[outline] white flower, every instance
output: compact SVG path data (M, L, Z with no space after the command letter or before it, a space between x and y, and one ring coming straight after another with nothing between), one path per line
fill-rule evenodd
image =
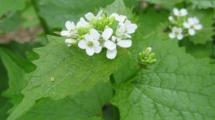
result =
M119 38L115 36L112 36L111 40L106 40L104 44L104 47L108 49L107 50L106 57L110 59L114 59L116 57L117 53L117 46L124 48L128 48L132 46L132 40L128 39L124 39L124 40Z
M68 47L70 47L75 44L76 44L77 41L73 39L66 39L65 42L66 43Z
M113 29L108 27L107 26L102 34L102 38L104 39L104 47L108 49L108 50L112 50L116 49L116 43L115 45L114 41L111 40L113 33Z
M117 46L124 48L128 48L131 47L132 43L132 40L130 40L131 36L131 34L132 34L136 31L137 27L137 25L132 23L128 20L123 21L125 22L119 22L119 25L116 31L115 35L113 35L113 29L108 27L107 26L102 34L102 38L104 39L104 47L108 49L107 50L106 57L110 59L114 59L116 57L117 53Z
M66 30L62 30L60 34L62 35L60 36L69 37L73 36L76 32L75 31L76 27L74 22L68 21L66 21L65 24Z
M118 13L114 13L109 16L107 16L102 10L100 11L99 11L97 15L90 12L86 13L83 18L82 16L76 25L74 22L67 21L65 24L66 28L66 30L62 30L61 35L65 37L66 37L65 44L69 47L75 44L77 44L79 48L84 49L89 56L92 56L97 53L100 53L104 47L106 51L107 50L106 56L110 59L114 59L117 55L117 47L126 48L128 48L132 46L132 39L131 41L132 36L131 35L136 31L137 27L137 25L128 20L127 16L116 14Z
M173 10L173 14L176 16L180 17L185 16L188 14L187 10L183 8L181 9L174 8Z
M127 19L124 23L120 23L119 26L116 31L117 36L129 38L131 38L131 35L129 34L132 34L136 31L137 27L137 25L132 23L128 20Z
M81 19L80 17L80 21L77 23L76 27L78 28L87 27L89 26L89 24L83 17Z
M114 19L120 23L122 23L128 18L126 16L117 14L118 13L115 13L111 14L110 18L111 17L116 18Z
M108 49L107 50L106 57L110 59L114 59L116 57L117 53L117 46L124 48L128 48L131 47L132 43L132 40L128 39L124 39L119 37L120 36L114 36L113 33L113 29L108 27L107 26L102 34L102 38L104 39L104 47Z
M106 27L102 34L102 38L104 43L103 47L107 41L110 41L110 39L113 34L113 29L109 27ZM116 47L115 44L111 44L113 45L109 45L115 48Z
M168 18L170 22L174 22L175 20L173 16L169 16Z
M92 21L94 19L98 19L103 18L101 17L105 15L104 14L102 10L100 10L97 15L95 15L91 12L87 12L89 13L85 14L85 18L89 21Z
M90 56L92 56L96 53L100 53L102 49L102 45L101 47L99 41L100 35L97 30L93 29L91 29L89 34L85 35L85 38L78 43L79 48L84 49L85 49L87 54Z
M178 40L182 40L184 36L183 35L183 29L182 28L174 27L173 26L172 31L173 32L169 33L169 37L172 39L177 38Z
M196 30L201 30L202 28L202 26L199 21L196 17L192 17L188 18L189 19L185 22L184 22L183 26L188 29L188 33L192 36L196 34Z

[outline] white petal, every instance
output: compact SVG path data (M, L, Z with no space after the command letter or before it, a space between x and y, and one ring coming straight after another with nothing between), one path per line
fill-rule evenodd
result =
M114 17L120 16L116 13L112 13L110 16L116 18Z
M152 48L151 47L147 47L146 50L146 51L151 52L152 50Z
M103 10L100 10L96 16L98 18L104 15L102 14L104 13Z
M127 32L130 34L134 33L136 31L137 27L137 25L135 24L130 24L127 29Z
M73 43L73 40L71 39L67 39L66 38L65 43L69 44Z
M179 16L180 13L178 9L176 8L173 9L173 13L175 16Z
M118 13L114 13L110 16L112 17L116 18L114 19L121 23L124 22L127 17L122 15L116 14Z
M193 23L196 24L200 23L199 22L199 19L195 17L193 19Z
M198 24L194 26L196 30L201 30L203 28L201 24Z
M172 31L173 33L178 32L178 29L180 28L174 27L173 26Z
M181 28L177 28L177 32L182 33L183 31L183 29Z
M121 25L117 28L116 33L116 34L121 35L125 33L126 33L126 27L123 23L123 25Z
M173 16L170 16L168 17L169 21L173 22L174 20Z
M96 53L100 53L102 51L102 47L97 45L97 46L94 47L95 54Z
M178 34L180 35L177 35L177 39L180 40L182 40L184 36L182 34Z
M188 22L184 22L183 25L185 28L190 28L191 27L189 23Z
M89 25L89 24L84 18L80 18L80 20L77 24L77 27L85 27Z
M186 16L188 14L187 10L183 8L183 9L180 10L182 16Z
M62 30L64 31L61 31L60 35L66 37L70 37L71 35L72 34L68 31L66 30Z
M68 21L66 21L65 25L67 30L69 30L70 31L75 29L75 25L74 22Z
M133 37L129 34L125 34L123 35L127 38L131 38Z
M116 49L116 44L113 42L109 40L106 40L104 44L104 45L108 50L112 50Z
M90 35L91 35L93 40L99 40L100 36L99 32L95 29L91 29L90 31Z
M169 33L169 37L172 39L174 39L176 37L174 33Z
M82 49L86 49L87 45L87 44L85 40L81 40L80 42L79 40L78 47Z
M85 18L89 21L90 21L95 18L95 15L93 13L89 12L86 14L85 13Z
M121 15L117 17L117 21L122 22L124 22L127 17L122 15Z
M93 56L95 52L93 48L88 48L90 47L86 48L86 52L89 56Z
M107 26L102 34L102 38L105 40L109 40L113 33L113 29L108 27Z
M191 18L188 18L188 22L190 25L194 25L198 23L198 19L193 17L189 17Z
M117 43L117 45L123 48L128 48L132 46L132 41L130 40L119 40Z
M65 42L66 43L68 47L72 46L72 39L66 39Z
M117 54L117 50L115 49L113 50L108 50L106 54L106 57L109 59L114 59L115 58Z
M90 41L88 40L93 40L93 38L91 34L86 34L85 36L85 40Z
M193 29L189 29L188 31L191 36L195 35L196 33L197 32Z

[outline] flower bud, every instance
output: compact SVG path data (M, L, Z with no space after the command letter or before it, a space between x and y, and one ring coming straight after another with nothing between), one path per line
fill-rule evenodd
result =
M155 63L157 61L156 58L155 53L152 52L152 48L151 47L147 47L145 50L139 53L138 58L139 64L142 65L147 66L147 65Z

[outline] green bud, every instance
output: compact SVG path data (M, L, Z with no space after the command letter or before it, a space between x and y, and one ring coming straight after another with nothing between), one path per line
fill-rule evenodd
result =
M156 58L155 53L152 52L152 48L150 47L147 48L143 51L139 53L138 58L140 66L141 65L147 66L147 65L155 63L157 61Z
M83 39L84 35L88 33L89 33L90 28L88 27L82 27L77 29L78 39Z
M112 26L114 23L115 22L114 19L106 16L101 17L103 18L96 20L98 19L93 20L91 23L95 28L96 29L100 31L103 31L104 30L106 26Z

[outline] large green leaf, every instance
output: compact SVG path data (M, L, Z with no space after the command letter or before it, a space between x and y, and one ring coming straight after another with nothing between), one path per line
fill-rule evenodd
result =
M91 120L102 119L102 106L109 101L112 96L112 88L110 84L106 83L96 85L92 90L81 92L81 93L72 97L70 96L63 99L58 100L54 100L46 98L40 100L36 102L36 103L27 113L22 116L19 120L54 120L52 119L61 120Z
M150 120L190 120L194 119L203 120L214 120L215 116L215 103L214 105L215 97L214 93L215 89L215 72L214 70L215 66L210 64L207 60L197 60L193 57L185 53L184 49L178 47L177 41L173 41L168 39L162 41L159 34L155 33L148 37L145 37L141 43L146 44L142 46L151 46L156 54L157 58L157 63L151 66L146 69L140 69L137 75L132 78L125 84L116 85L116 95L113 100L114 104L119 107L122 120L141 120L145 119Z
M40 55L40 58L33 63L38 67L33 73L28 76L29 82L25 89L23 91L24 97L23 101L19 104L15 110L10 116L7 120L13 120L21 116L25 112L32 106L33 106L36 100L46 97L50 97L54 99L61 99L67 96L75 95L82 91L86 91L90 89L97 84L101 82L108 81L110 76L118 67L120 61L126 53L126 51L122 51L118 56L122 56L114 60L110 60L106 58L104 53L90 57L86 55L85 51L79 49L75 47L71 48L66 47L63 38L49 36L49 40L50 42L47 46L36 49L35 52Z
M9 12L14 12L19 10L23 10L25 7L26 1L24 0L15 0L17 1L11 0L0 0L0 4L1 2L0 7L0 18L3 14L7 14Z
M61 28L63 27L66 20L69 20L76 21L86 13L88 12L92 12L109 4L114 1L112 0L72 0L38 0L36 1L39 12L39 15L45 20L47 24L50 29L57 28Z
M7 73L9 81L9 87L7 91L3 94L9 98L11 98L11 102L15 105L19 103L21 101L22 97L21 91L27 83L27 82L24 78L25 72L26 74L28 70L33 69L33 66L26 60L10 50L10 49L2 47L0 47L0 57L7 71Z

